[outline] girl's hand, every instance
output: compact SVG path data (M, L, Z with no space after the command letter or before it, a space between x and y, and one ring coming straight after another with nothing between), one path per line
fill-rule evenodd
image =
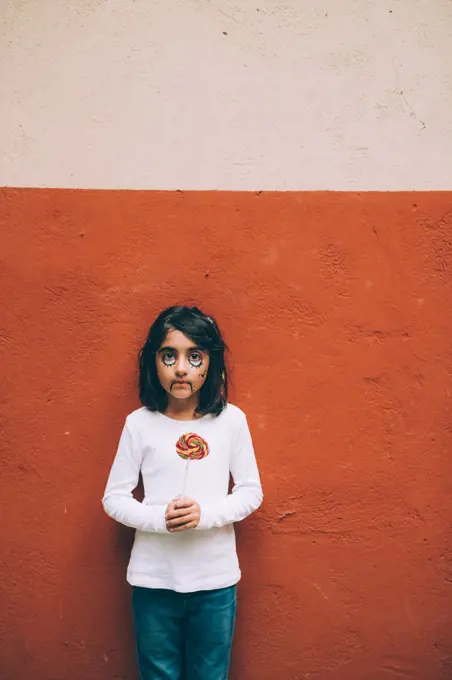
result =
M179 498L170 502L167 507L165 515L166 523L166 527L169 532L183 531L189 529L193 529L197 527L200 521L200 507L197 502L190 498Z

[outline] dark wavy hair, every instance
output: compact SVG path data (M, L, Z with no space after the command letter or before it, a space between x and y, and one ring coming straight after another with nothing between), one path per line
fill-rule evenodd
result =
M228 373L225 361L225 355L227 348L215 319L205 314L198 307L178 306L172 306L161 312L150 328L147 339L139 354L139 395L142 405L152 411L164 411L168 402L168 395L161 385L157 375L156 362L156 355L169 331L174 329L180 331L189 338L200 348L208 352L210 361L206 380L200 391L200 399L196 412L200 415L212 414L219 415L226 406L228 397Z

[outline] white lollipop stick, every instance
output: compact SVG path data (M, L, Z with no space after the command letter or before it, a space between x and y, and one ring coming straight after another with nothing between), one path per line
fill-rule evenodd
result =
M190 459L187 459L185 469L184 479L183 483L182 494L178 497L181 498L185 497L188 473Z

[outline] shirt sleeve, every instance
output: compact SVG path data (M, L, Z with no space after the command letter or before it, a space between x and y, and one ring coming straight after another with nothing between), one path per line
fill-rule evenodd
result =
M245 417L232 445L230 469L234 484L232 491L227 497L217 503L201 507L201 518L197 529L203 530L221 527L244 519L259 507L262 502L263 496L261 484L251 436L247 422Z
M140 448L134 445L133 436L129 425L126 421L122 432L117 451L109 476L102 502L105 512L111 517L122 524L146 532L167 533L165 518L166 505L150 505L142 503L134 498L132 492L136 487L138 483L142 460Z

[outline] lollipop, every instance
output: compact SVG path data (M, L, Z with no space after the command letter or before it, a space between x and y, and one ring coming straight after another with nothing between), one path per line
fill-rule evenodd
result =
M179 438L176 444L176 452L186 463L183 487L181 497L185 496L185 491L188 471L189 461L200 460L206 457L209 453L209 447L207 443L200 435L193 433L186 433Z
M193 433L188 433L181 436L176 443L176 451L179 456L185 460L199 460L205 457L209 454L209 448L207 443L200 435Z

